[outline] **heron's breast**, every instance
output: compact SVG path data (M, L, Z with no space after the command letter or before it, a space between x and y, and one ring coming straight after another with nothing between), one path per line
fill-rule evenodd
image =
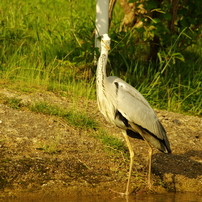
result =
M106 99L101 99L103 98L99 99L98 100L98 106L100 111L103 115L107 121L113 124L115 124L114 121L115 114L115 110L113 104Z

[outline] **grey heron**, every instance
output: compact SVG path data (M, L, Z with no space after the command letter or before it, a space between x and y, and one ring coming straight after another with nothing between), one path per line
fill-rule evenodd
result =
M97 100L99 110L103 114L107 121L122 129L125 140L129 150L130 156L130 162L128 179L125 193L123 194L129 195L129 188L133 164L134 152L128 137L136 138L145 140L149 147L149 162L148 181L148 185L150 189L152 185L151 180L151 168L153 147L165 153L171 153L170 145L164 128L158 119L154 111L151 107L147 101L140 92L130 85L123 80L115 76L107 76L106 72L106 68L108 56L108 52L110 48L110 39L108 34L103 34L101 41L101 51L97 66L96 78L96 82Z

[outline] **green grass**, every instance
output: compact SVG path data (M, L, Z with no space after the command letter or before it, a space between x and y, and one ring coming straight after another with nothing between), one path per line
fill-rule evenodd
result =
M46 102L34 102L36 103L29 105L31 106L28 106L29 109L34 112L41 113L49 115L60 116L64 116L66 113L66 111L59 107L60 106L50 104Z
M63 109L61 106L50 104L46 102L36 102L28 107L30 110L38 113L42 113L44 114L57 116L62 118L74 126L78 128L86 129L90 128L93 129L97 127L98 125L96 121L91 117L87 114L85 110L84 111L80 111L74 108L68 109Z
M3 103L10 107L15 109L19 109L23 107L23 104L21 103L21 99L15 98L11 98L13 99L6 97L2 97L4 98L0 98L3 100Z
M86 8L91 9L93 4L81 1L79 3L68 1L34 1L29 0L21 2L13 0L14 1L6 1L6 0L0 3L1 8L4 12L1 13L0 20L1 25L0 30L0 42L1 46L0 51L0 78L9 81L15 81L25 82L31 85L45 86L47 89L62 88L62 89L71 87L71 91L75 91L74 87L78 88L80 82L82 86L84 81L74 81L74 85L72 88L72 82L75 73L74 68L78 69L75 64L83 60L88 51L84 48L90 43L83 40L89 38L94 26L92 21L89 17L84 15ZM84 30L84 34L80 37L77 35L81 34L82 30ZM83 13L77 13L82 8ZM92 15L92 19L94 19L94 15ZM86 24L82 24L84 20ZM84 6L79 6L80 3Z
M75 104L82 97L89 99L95 99L95 71L96 67L93 66L94 48L94 38L93 34L95 17L95 1L89 1L85 0L77 1L70 1L62 0L58 1L50 0L38 0L34 1L28 0L23 1L11 0L12 1L5 0L0 2L1 13L0 18L0 85L12 87L22 91L34 87L56 92L71 98ZM195 44L180 54L184 55L185 62L179 60L179 53L175 53L175 45L178 41L174 42L173 47L169 47L166 53L162 51L160 54L161 60L159 72L154 71L156 64L149 64L144 62L148 51L148 44L140 42L141 35L132 30L125 32L118 33L119 28L123 14L119 5L117 4L114 11L113 19L110 30L110 35L112 39L112 49L109 56L110 66L110 74L119 76L134 86L146 97L153 107L178 112L201 116L202 112L201 100L202 100L201 86L202 76L202 40L199 39ZM89 124L84 114L81 117L82 122ZM65 117L73 117L77 116L72 112ZM51 109L52 113L60 113L55 109ZM13 101L9 104L19 105Z
M1 97L1 102L12 108L20 110L25 109L25 108L37 113L40 113L53 116L60 117L75 127L85 129L96 129L98 126L98 122L94 120L94 118L90 116L87 112L85 108L84 108L80 110L78 109L78 105L76 106L72 106L71 108L65 109L61 106L55 104L51 104L43 101L38 102L34 102L31 104L23 104L21 99L20 99L13 97L10 98L6 97Z
M38 147L35 149L40 150L41 150L46 153L51 154L56 154L62 151L60 150L59 146L59 143L61 139L60 135L57 135L56 138L49 137L47 141L46 139L46 143L42 143L40 142L38 143Z
M123 156L128 158L129 156L128 157L129 152L128 154L128 149L126 145L125 146L125 142L119 139L118 138L108 134L105 130L101 129L100 130L99 128L98 133L97 132L94 136L95 138L100 140L103 145L105 146L104 149L108 152L113 153L113 155L116 154L120 155L121 154Z
M62 117L73 125L80 128L84 129L88 129L89 128L93 129L97 128L98 124L97 122L86 113L84 112L74 111L70 111L65 115Z

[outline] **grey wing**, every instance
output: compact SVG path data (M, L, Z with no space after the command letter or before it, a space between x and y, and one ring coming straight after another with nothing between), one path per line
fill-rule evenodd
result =
M165 131L161 124L160 123L155 113L149 104L139 91L138 91L130 85L118 78L113 77L111 80L116 89L116 93L114 102L117 102L113 105L115 105L117 109L127 120L136 124L149 131L159 138L163 140L165 137Z

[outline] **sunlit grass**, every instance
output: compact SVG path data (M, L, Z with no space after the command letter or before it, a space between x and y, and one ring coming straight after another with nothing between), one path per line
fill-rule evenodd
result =
M127 156L128 158L128 149L126 145L125 146L125 142L120 139L119 139L116 137L112 136L112 135L107 133L105 130L101 129L99 129L97 134L96 132L96 135L94 135L95 138L100 140L103 145L104 145L104 149L109 152L112 152L114 154L116 153L120 155L121 153L121 155L126 157Z
M89 99L95 99L95 71L96 67L93 66L94 48L94 38L93 34L95 17L95 1L88 1L84 0L78 1L46 1L33 1L29 0L23 1L11 0L0 1L1 10L0 21L0 85L16 88L19 91L28 92L29 89L36 88L56 92L63 96L70 97L75 107L80 97L85 97L87 101L84 102L85 110ZM174 46L167 51L168 54L160 53L161 58L160 69L157 73L154 69L156 64L149 64L144 61L148 50L148 46L139 42L141 35L132 30L126 33L118 31L123 14L119 5L117 4L114 11L113 20L109 31L112 39L111 50L109 57L111 74L119 76L134 86L146 97L153 107L201 116L202 112L201 99L202 101L201 87L202 73L201 69L202 57L202 41L200 40L194 45L181 53L185 58L185 62L178 60L176 55Z
M49 137L47 141L45 143L41 142L38 142L38 147L35 149L40 150L41 150L46 153L49 154L56 154L60 152L61 151L59 145L60 145L59 143L61 139L61 137L62 136L58 135L54 138L53 137Z
M15 109L19 109L23 107L23 104L21 103L21 99L17 98L12 98L5 97L1 98L1 101L3 101L3 103L10 107Z
M82 128L85 129L89 128L93 129L97 127L98 125L96 121L85 112L87 111L80 111L77 109L69 108L71 109L64 109L60 106L51 104L44 102L35 102L35 103L27 107L30 109L30 110L38 113L42 113L44 114L57 116L62 118L68 122L72 125L78 128Z

